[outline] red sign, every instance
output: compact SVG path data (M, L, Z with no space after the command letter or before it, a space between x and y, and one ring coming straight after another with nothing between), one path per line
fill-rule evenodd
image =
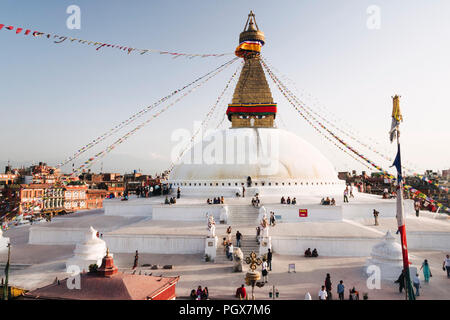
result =
M307 217L308 215L308 209L299 209L299 217Z

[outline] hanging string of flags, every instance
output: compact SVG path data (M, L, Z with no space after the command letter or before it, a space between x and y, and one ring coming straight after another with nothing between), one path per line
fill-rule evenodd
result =
M313 110L312 108L308 107L306 103L299 99L292 93L293 99L300 105L304 108L335 128L342 133L346 135L373 152L377 154L383 158L391 163L395 160L388 156L387 156L380 152L375 149L369 145L361 141L354 135L348 133L341 129L336 125L331 122L324 117ZM411 174L421 179L421 180L433 185L442 190L448 193L448 188L437 183L419 174L414 172L415 171L406 167L401 166ZM267 68L269 65L266 58L261 57L262 62L266 64ZM273 75L273 70L272 73Z
M124 127L132 123L143 116L147 113L176 95L181 92L197 83L221 68L236 61L236 58L235 58L221 65L215 69L201 76L184 86L171 92L171 93L152 104L137 112L132 115L127 119L118 124L93 140L81 148L75 153L71 156L57 165L56 168L59 168L74 160L87 151L115 133Z
M84 169L86 169L92 166L94 162L103 157L114 149L119 145L125 141L135 133L141 129L172 106L204 84L238 60L238 58L234 58L228 63L224 64L209 76L179 97L174 101L161 109L152 115L152 117L143 122L136 127L125 134L103 150L99 152L93 157L90 158L86 161L73 172L72 175L78 174Z
M242 69L243 63L241 64L232 75L226 84L223 90L219 95L215 103L209 110L202 121L200 125L191 137L189 143L182 151L174 162L172 162L167 172L170 173L174 167L179 161L183 156L187 150L191 148L197 136L201 130L205 128L212 116L216 108L229 88L231 83L238 73Z
M52 33L46 33L38 31L33 31L30 29L25 29L21 27L15 27L11 25L7 26L4 24L0 24L0 30L11 31L18 35L21 34L27 36L47 38L56 44L60 44L68 40L72 43L84 44L96 48L96 51L105 48L117 49L128 54L137 53L141 55L148 54L156 54L172 56L174 58L184 57L190 59L198 57L200 58L213 57L219 57L233 55L233 53L214 53L210 54L188 53L183 53L170 51L166 51L154 49L143 49L127 46L115 44L110 44L102 42L85 40L66 36L62 36Z
M300 109L296 104L291 101L293 100L287 99L291 104L299 113L305 119L304 113L308 115L312 119L324 130L349 150L362 159L391 179L391 180L396 181L396 177L385 170L357 151L340 138L333 132L325 126L318 120L313 116L299 103ZM262 64L268 73L271 78L286 98L289 96L294 97L296 96L276 77L263 60L261 60ZM405 189L412 192L418 196L432 204L436 204L437 206L449 215L450 209L430 197L427 196L418 190L408 185L404 185ZM309 120L308 123L312 123Z
M391 163L394 161L391 157L385 155L385 153L380 152L367 143L365 143L358 138L356 133L355 133L350 130L347 131L342 129L336 124L332 121L327 119L327 118L316 112L312 108L308 107L308 104L301 100L302 99L297 98L300 103L311 112L320 118L338 131L342 133L358 143ZM281 73L269 63L265 57L262 57L267 65L273 70L277 71L279 75ZM414 172L418 170L411 169L402 165L402 168L414 175L418 175ZM288 79L291 83L296 84L287 77L281 74L280 78L284 78ZM381 144L369 137L368 138L376 144L381 146ZM337 117L338 116L332 115L334 121L336 121ZM319 106L315 102L314 106ZM348 125L345 126L348 127Z

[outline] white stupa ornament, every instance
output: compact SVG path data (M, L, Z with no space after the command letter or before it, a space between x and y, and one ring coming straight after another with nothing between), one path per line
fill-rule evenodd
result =
M7 250L7 246L9 242L9 238L7 238L3 237L3 233L1 227L0 228L0 251L5 251Z
M74 256L66 262L66 267L73 265L79 266L80 271L89 271L89 265L96 264L100 267L103 258L106 254L107 250L106 243L97 236L97 231L91 226L85 234L84 242L77 244L74 252Z
M371 258L368 259L366 263L366 269L371 266L374 265L380 268L381 276L380 274L382 280L396 280L399 276L403 268L403 264L402 255L401 245L397 242L395 237L391 233L389 229L386 234L379 243L373 246L371 253ZM369 274L374 271L368 270Z

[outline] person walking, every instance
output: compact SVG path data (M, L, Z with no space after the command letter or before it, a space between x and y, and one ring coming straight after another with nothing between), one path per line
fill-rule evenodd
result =
M402 270L402 272L399 277L399 278L394 282L399 284L399 291L401 294L405 286L405 277L404 270Z
M181 195L181 192L179 187L178 186L177 193L177 199L179 199Z
M348 203L349 202L348 199L348 189L347 187L344 191L344 203L347 202Z
M447 272L447 278L450 278L450 257L447 253L445 260L444 258L443 266L443 270Z
M426 284L427 282L428 284L430 277L432 277L431 271L428 263L427 259L425 259L420 269L421 270L423 269L424 280Z
M420 203L419 201L415 201L414 204L414 208L416 213L416 217L419 217L420 207Z
M139 256L138 254L138 250L136 250L135 254L133 268L131 269L136 269L138 265L138 260Z
M245 188L246 187L242 186L242 197L245 197Z
M230 244L231 240L231 234L232 230L231 226L229 226L226 231L227 235L227 240Z
M263 259L262 268L262 270L263 282L267 283L268 281L268 265L266 259Z
M236 233L236 245L237 247L241 247L241 243L242 235L238 230Z
M343 283L343 279L342 281L341 279L337 287L337 291L339 298L339 300L344 300L344 297L345 287Z
M319 300L327 300L327 291L325 290L325 286L322 286L321 289L318 294Z
M267 258L268 263L269 271L272 271L272 254L271 249L268 249Z
M420 290L419 292L420 286L420 282L419 275L420 274L416 273L413 279L413 286L415 287L416 291L415 295L418 296L420 296Z
M376 226L380 225L379 224L378 220L379 212L377 210L373 209L373 214L375 223L373 224Z
M331 278L329 273L327 273L325 281L325 286L327 293L327 300L332 300L332 285Z

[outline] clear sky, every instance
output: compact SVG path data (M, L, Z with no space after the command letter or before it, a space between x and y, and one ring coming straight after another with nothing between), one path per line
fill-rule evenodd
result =
M356 133L365 142L379 141L374 146L391 156L395 155L394 147L388 141L393 94L400 94L404 121L402 125L402 152L405 163L420 169L442 170L450 167L449 129L450 39L450 0L398 0L381 1L349 0L336 1L313 0L269 1L261 0L119 1L115 0L77 1L49 1L0 0L0 23L62 35L129 46L196 53L213 53L234 52L250 8L255 12L258 25L267 34L263 54L282 74L295 82L298 94L320 112L330 115L344 128ZM55 44L49 40L20 35L0 30L0 165L5 165L9 159L14 166L29 165L41 160L53 165L69 156L82 146L137 111L231 58L172 59L163 55L128 55L113 49L96 50L89 46L67 42ZM103 171L130 171L137 168L151 173L167 169L173 143L170 138L172 132L179 128L193 129L193 121L200 121L215 101L233 71L232 67L159 117L103 159ZM278 126L294 132L317 146L333 163L337 170L365 169L321 137L299 116L271 84L274 97L278 105ZM68 30L66 8L73 3L81 8L81 30ZM369 29L367 8L374 4L380 8L380 29ZM231 96L225 102L221 105L210 126L215 126L221 119ZM363 148L359 148L366 155L386 167L391 164ZM101 149L97 148L82 156L76 166ZM101 162L92 168L99 171ZM351 139L347 139L350 144L359 147Z

